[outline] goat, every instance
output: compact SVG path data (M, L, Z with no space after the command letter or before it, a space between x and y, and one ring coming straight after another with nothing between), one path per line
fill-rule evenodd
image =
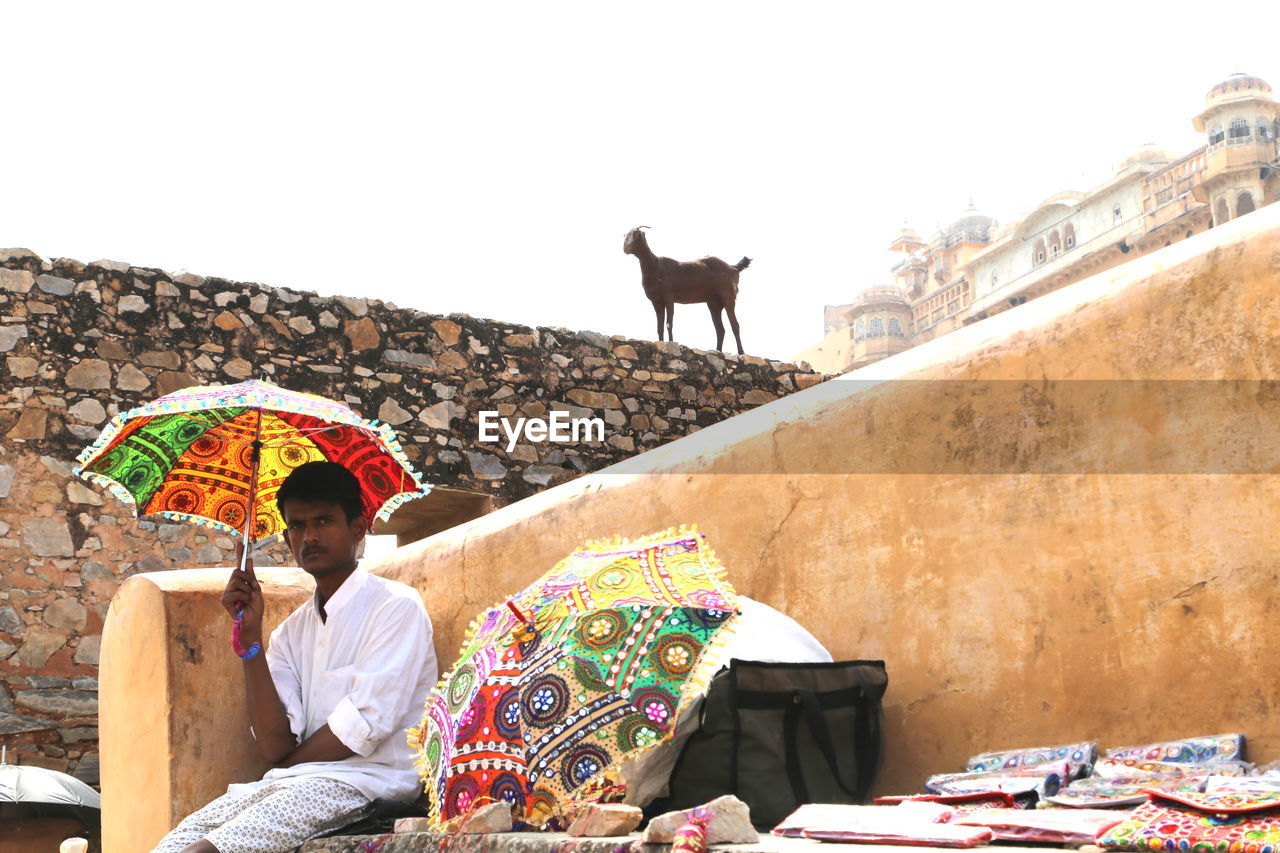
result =
M626 234L623 246L624 253L636 256L641 266L643 290L657 313L658 341L663 341L664 313L665 319L666 340L673 340L672 329L675 304L707 303L716 332L716 349L722 351L725 332L720 312L727 311L739 354L744 353L735 311L739 274L749 266L751 259L745 256L734 266L716 257L706 257L696 261L682 262L654 255L642 230L648 226L639 226Z

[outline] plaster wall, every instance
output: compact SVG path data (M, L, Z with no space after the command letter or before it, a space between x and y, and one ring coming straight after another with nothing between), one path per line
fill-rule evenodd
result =
M525 585L587 538L640 535L678 524L698 524L740 591L778 607L806 625L840 658L884 658L891 676L884 715L887 755L877 792L912 792L932 772L956 770L976 751L1096 738L1103 746L1225 731L1245 731L1253 761L1280 759L1280 682L1274 676L1279 553L1273 535L1280 521L1280 299L1280 206L1176 244L919 347L739 416L401 549L371 569L419 588L432 614L440 659L452 661L467 623L478 611ZM232 778L243 737L170 725L160 731L171 774ZM113 691L109 681L151 664L109 641L104 649L104 727L122 742L136 736L141 705L161 698ZM227 679L186 679L188 708L227 689ZM124 818L109 808L105 817L111 828Z

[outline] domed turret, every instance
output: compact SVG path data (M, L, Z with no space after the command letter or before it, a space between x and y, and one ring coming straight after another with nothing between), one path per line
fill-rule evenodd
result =
M1255 100L1274 102L1272 87L1263 79L1244 73L1235 73L1209 90L1206 96L1205 107L1201 114L1193 119L1193 125L1197 131L1205 132L1209 116L1230 105Z

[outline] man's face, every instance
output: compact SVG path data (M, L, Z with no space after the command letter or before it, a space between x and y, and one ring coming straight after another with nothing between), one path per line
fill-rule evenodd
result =
M363 517L348 521L340 505L334 502L321 500L312 502L291 498L284 502L282 510L286 526L285 536L299 567L314 577L354 567L358 545L366 535Z

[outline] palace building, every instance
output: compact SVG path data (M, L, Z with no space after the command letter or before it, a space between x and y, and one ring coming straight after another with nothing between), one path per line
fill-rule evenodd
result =
M867 287L849 304L824 308L824 340L796 356L823 373L843 373L897 353L1227 221L1280 199L1280 106L1267 82L1247 74L1234 74L1208 91L1203 111L1192 120L1195 129L1205 134L1205 145L1176 158L1150 145L1124 160L1109 179L1085 193L1066 191L1048 197L1023 219L1003 225L973 209L926 241L908 227L897 233L888 248L902 257L890 272L892 283Z

